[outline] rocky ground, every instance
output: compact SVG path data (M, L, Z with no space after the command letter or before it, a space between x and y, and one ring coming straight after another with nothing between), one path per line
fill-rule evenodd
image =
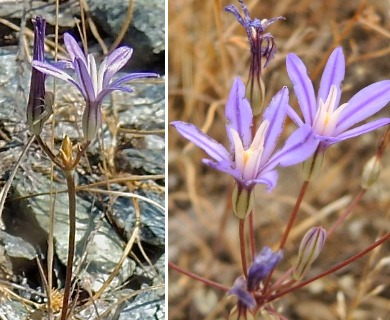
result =
M164 319L165 220L164 203L164 124L164 1L135 1L129 25L126 24L129 3L120 1L109 7L107 1L83 1L89 50L99 59L116 41L121 45L128 45L134 49L134 55L123 71L155 72L161 74L161 78L133 83L134 93L115 93L103 105L105 119L99 139L92 144L76 170L77 192L77 243L74 273L77 296L72 297L77 301L73 314L78 319ZM32 1L32 8L22 2L0 1L0 165L2 196L7 198L1 216L3 227L0 233L0 319L47 319L47 301L43 280L47 275L49 229L51 225L49 212L54 213L54 256L52 302L60 301L66 268L68 233L68 203L64 177L50 162L36 143L32 143L16 168L16 163L30 138L25 122L25 110L31 69L29 59L32 43L30 18L38 13L47 19L47 40L53 40L56 21L55 1ZM57 151L65 133L76 143L81 141L80 122L84 101L77 91L61 81L56 81L55 128L47 124L43 133L44 141L54 141L53 149ZM77 26L82 19L79 1L61 1L58 18L60 41L64 31L78 35ZM112 274L112 279L104 292L92 301L91 296L95 295ZM16 174L7 193L5 187L15 168ZM48 42L47 57L53 56L54 47ZM122 39L117 39L123 25L127 27ZM135 226L140 222L140 231L134 235ZM59 303L51 308L58 312ZM54 86L50 78L47 86Z

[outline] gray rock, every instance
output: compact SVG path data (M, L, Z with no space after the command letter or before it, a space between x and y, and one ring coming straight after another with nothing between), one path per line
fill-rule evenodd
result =
M51 200L55 200L55 253L62 264L66 264L68 241L68 201L66 193L56 193L51 196L47 194L8 202L2 218L6 218L6 226L15 226L12 235L25 240L3 237L0 243L7 242L8 247L0 247L2 253L6 249L28 260L33 255L33 250L37 250L39 255L44 255L47 243L48 217ZM103 218L103 207L90 195L80 192L77 201L77 241L75 266L78 275L82 282L89 282L92 290L97 290L112 271L123 251L123 235L119 235L116 229ZM26 97L28 93L30 66L25 63L17 63L15 58L16 50L4 50L0 48L0 128L9 139L4 139L4 135L0 135L0 170L5 180L27 140L28 132L25 122ZM152 205L140 201L142 224L141 240L154 252L157 247L160 251L150 258L161 276L156 278L156 274L143 268L136 267L133 258L127 258L118 275L109 287L119 294L128 294L119 285L137 276L141 285L146 287L163 282L164 264L162 253L165 235L164 224L164 211ZM125 127L144 131L164 128L164 81L152 82L134 84L135 91L131 94L125 94L116 100L114 106L117 110L121 124ZM35 143L30 149L20 167L13 183L11 198L50 191L50 163ZM78 132L80 116L84 102L78 92L61 81L57 81L57 102L58 106L56 117L60 124L55 130L55 141L60 141L65 133L71 134L74 140L80 139ZM133 134L119 133L121 150L138 150L137 156L144 159L149 158L149 163L136 165L146 173L164 173L164 140L160 134L142 136L142 146L131 142ZM163 294L159 292L158 296L144 297L138 309L142 315L142 308L154 310L161 315L164 302ZM27 312L19 310L24 307L15 300L5 304L0 303L0 314L21 314L24 320ZM92 166L93 171L92 175L85 175L86 170L80 170L80 183L90 182L100 180L101 171L97 170L97 166ZM139 189L139 194L152 199L163 206L165 197L162 192ZM67 188L62 174L55 169L53 189L59 191ZM122 218L126 233L132 231L131 209L127 208L129 216ZM103 126L105 145L119 145L110 135L107 127ZM90 157L100 159L100 150L96 142L89 150ZM117 198L113 206L119 210L129 203L123 198ZM130 307L137 294L133 298L120 304L119 313ZM108 304L104 299L96 301L98 309L105 310ZM44 132L44 139L51 139L50 130ZM129 156L123 151L124 163L129 163ZM37 319L44 319L45 315L40 313ZM58 279L63 279L63 275L58 274ZM105 294L109 295L112 291L108 290ZM106 101L106 108L111 108ZM88 315L80 318L89 319ZM156 182L149 181L150 186ZM156 189L161 188L156 183ZM26 247L24 241L30 244ZM81 314L84 309L78 309ZM20 319L16 316L12 319Z

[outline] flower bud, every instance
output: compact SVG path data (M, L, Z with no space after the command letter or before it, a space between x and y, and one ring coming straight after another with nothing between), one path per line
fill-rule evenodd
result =
M293 274L293 278L298 281L302 279L305 273L309 270L311 265L316 259L319 255L325 243L326 237L326 230L321 227L313 227L305 234L301 242L299 249L298 257L298 261L295 267Z
M71 141L67 135L63 139L60 151L60 157L65 166L72 166L74 158L73 157L73 145Z
M33 67L31 74L30 89L28 102L26 115L27 117L27 122L30 130L33 134L38 135L41 133L45 121L49 118L52 113L52 103L53 105L52 93L45 92L45 83L46 75ZM44 60L44 43L46 22L44 18L38 16L33 20L34 28L34 40L33 59L43 62Z
M244 188L237 184L234 187L232 195L232 202L233 210L236 216L240 219L245 219L249 214L253 208L254 200L254 195L252 190L248 190Z
M363 169L361 180L361 186L363 189L367 189L373 185L377 180L379 176L381 169L381 162L379 157L375 155L366 163Z

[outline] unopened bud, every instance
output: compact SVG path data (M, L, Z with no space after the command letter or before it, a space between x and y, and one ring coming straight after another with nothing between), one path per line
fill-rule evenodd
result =
M304 275L310 268L312 264L317 258L322 250L325 243L326 237L326 230L321 227L313 227L305 234L302 240L299 248L298 259L293 275L294 279L298 281L302 279Z
M248 190L236 184L234 187L232 195L232 202L233 210L236 216L240 219L245 219L249 214L253 208L254 199L254 195L252 190Z
M72 165L73 163L74 158L73 157L73 145L71 141L67 135L63 139L60 151L60 156L62 160L65 165Z
M45 121L49 118L52 113L53 94L45 91L45 83L46 75L43 73L33 68L31 73L30 90L26 113L28 126L31 132L35 135L40 135ZM34 42L33 59L43 62L44 60L44 52L45 30L46 22L44 18L38 16L33 20L34 30Z
M379 176L381 169L381 162L379 157L375 155L366 163L363 169L361 181L361 186L363 189L367 189L373 185L377 180Z

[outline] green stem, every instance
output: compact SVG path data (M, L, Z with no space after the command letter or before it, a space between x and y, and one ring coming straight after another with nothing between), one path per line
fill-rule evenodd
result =
M68 251L67 268L66 272L65 287L64 292L63 303L61 315L61 320L67 320L67 313L69 304L69 300L72 286L72 274L73 264L75 249L76 221L76 192L74 180L73 171L71 170L64 170L66 178L68 190L69 208L69 228Z
M245 219L239 219L239 230L240 248L241 258L243 273L245 277L246 279L247 277L247 267L246 254L245 235Z

